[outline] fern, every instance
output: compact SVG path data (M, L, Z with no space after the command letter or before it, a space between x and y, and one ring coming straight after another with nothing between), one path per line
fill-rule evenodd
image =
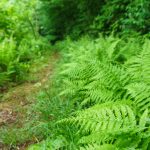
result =
M111 102L109 103L102 104L100 105L96 105L90 108L83 111L77 113L77 117L68 120L64 120L65 122L67 121L71 122L80 128L79 132L103 132L108 133L117 132L120 128L120 130L124 131L128 128L134 128L136 124L135 120L135 116L132 110L128 105L124 104L119 104Z
M68 150L70 146L72 149L91 150L101 150L105 149L124 150L139 149L146 150L150 148L150 123L149 119L150 115L150 82L149 78L150 72L150 41L145 41L144 45L135 44L135 42L127 42L126 46L124 40L112 37L107 38L100 38L91 41L90 38L84 38L78 41L73 42L69 46L65 62L62 66L59 76L62 80L62 90L59 95L64 98L68 98L76 106L80 105L79 109L72 113L69 117L59 121L56 124L59 128L61 134L67 139L68 143L67 147L62 147ZM139 48L135 53L133 50L134 46ZM127 50L130 44L131 49Z
M123 64L116 61L116 59L125 49L120 47L118 51L120 40L116 40L113 44L113 39L111 38L107 40L99 38L94 44L93 42L87 46L81 45L82 49L85 48L86 52L81 54L81 56L73 54L77 52L72 51L72 58L71 62L64 67L66 67L61 74L64 76L65 90L61 93L71 95L79 102L86 109L75 113L73 117L59 121L59 124L66 124L71 126L75 126L79 129L77 134L82 135L78 142L79 145L85 144L85 149L91 148L96 149L100 149L101 145L109 144L119 149L124 149L122 148L128 149L140 147L141 144L147 143L145 147L148 147L149 143L148 141L149 137L149 124L148 124L150 93L148 74L149 74L149 53L148 49L149 43L147 40L144 45L141 52L137 56L131 57ZM97 53L92 53L90 47L94 45L96 48ZM99 146L94 147L95 144L98 144ZM88 55L91 54L92 59ZM71 63L74 62L74 65Z
M146 127L148 116L148 110L145 111L141 117L139 123L136 119L136 116L129 105L125 104L112 103L108 103L108 104L97 105L83 111L79 112L76 113L76 117L71 118L69 119L65 119L57 123L61 124L69 124L72 126L77 126L78 128L78 134L81 135L86 135L79 139L78 144L80 145L84 144L85 145L90 143L91 145L84 146L87 148L96 148L91 144L98 144L97 148L99 148L103 147L103 145L108 144L113 144L113 147L115 147L119 149L125 148L126 146L126 149L140 146L141 139L148 140L150 136L150 132L148 128ZM143 136L147 135L147 137Z
M105 144L101 146L96 144L91 144L90 146L90 144L84 147L81 147L80 150L118 150L118 148L111 144Z
M148 84L150 84L150 75L149 77L150 71L150 50L149 52L150 46L150 41L146 40L144 46L143 44L143 48L140 54L131 58L131 59L126 62L126 65L128 69L128 71L132 76L133 80L135 80L137 82L144 82Z
M149 86L144 83L133 83L126 86L127 91L127 95L131 98L129 99L132 99L134 105L137 109L138 113L140 113L144 111L145 110L150 108L150 86Z

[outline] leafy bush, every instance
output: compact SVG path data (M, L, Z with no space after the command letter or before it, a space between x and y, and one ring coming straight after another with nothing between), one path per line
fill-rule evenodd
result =
M19 82L25 79L26 74L29 72L30 61L35 59L36 57L41 55L47 48L48 50L48 42L42 38L38 35L36 30L37 26L35 16L35 11L36 1L32 0L33 1L25 1L27 0L19 1L9 1L5 0L0 2L0 21L1 19L0 26L0 43L1 41L0 48L0 86L2 86L9 81L12 81Z
M73 110L69 113L67 118L56 120L55 126L58 128L51 134L55 135L50 139L49 138L36 146L37 149L41 149L45 146L48 148L54 145L53 149L84 149L88 150L95 149L93 150L104 149L139 149L146 150L150 148L149 137L150 126L149 121L149 109L150 105L149 101L150 83L149 77L150 71L150 40L142 40L138 43L133 39L128 39L129 41L124 42L124 40L112 36L105 38L101 37L95 40L91 40L90 38L86 37L78 41L70 43L68 46L68 50L66 53L66 57L59 76L62 84L59 96L63 100L71 99L69 103L73 103L74 107L78 106L76 110ZM135 50L135 45L139 48ZM47 112L48 115L51 112Z
M148 19L150 15L149 10L150 6L150 2L147 0L142 1L136 0L131 1L127 0L123 1L123 2L120 0L115 0L111 1L107 1L100 11L99 15L97 16L96 17L93 25L92 26L92 27L95 32L102 31L108 33L112 31L118 34L120 31L122 35L123 34L128 34L128 35L138 32L136 33L148 34L150 30L149 31L148 25L149 27L147 18Z

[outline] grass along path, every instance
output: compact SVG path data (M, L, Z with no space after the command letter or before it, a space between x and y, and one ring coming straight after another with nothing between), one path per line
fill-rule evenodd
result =
M29 80L22 84L12 88L10 90L3 94L3 96L0 101L0 150L7 150L12 148L12 146L17 140L16 136L13 134L15 133L14 128L16 129L20 129L24 127L24 124L28 124L26 123L31 121L28 119L31 114L29 113L30 107L34 104L36 96L36 95L42 88L46 88L48 83L49 77L52 75L53 71L54 65L58 58L58 54L55 53L41 61L36 63L32 66L32 70L29 76ZM22 144L18 143L15 144L21 146L15 146L14 150L15 149L24 150L27 145L31 143L31 141ZM32 141L33 143L37 141L36 136Z

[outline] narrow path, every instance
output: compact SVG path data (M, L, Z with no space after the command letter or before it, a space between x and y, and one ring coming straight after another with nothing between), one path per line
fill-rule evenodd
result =
M57 60L58 58L58 54L55 53L46 60L46 62L44 62L42 66L38 67L38 70L30 75L33 80L29 81L26 82L11 89L6 93L4 93L4 95L2 98L2 102L0 102L0 128L4 127L11 128L15 124L16 127L22 127L27 116L27 112L30 105L34 103L35 99L35 95L39 92L39 90L47 86L49 78L53 72L54 64ZM1 137L0 140L0 150L7 150L1 142ZM24 149L24 148L26 145L26 144L20 148L19 149L19 150Z

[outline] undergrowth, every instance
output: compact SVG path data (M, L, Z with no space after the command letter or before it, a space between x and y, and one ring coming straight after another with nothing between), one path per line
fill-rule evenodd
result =
M150 7L150 0L123 0L125 1L119 0L75 0L77 1L71 0L40 0L41 4L39 8L40 17L39 21L41 26L40 31L42 34L47 36L47 38L53 42L64 38L69 35L72 39L76 39L83 35L89 34L91 36L97 37L99 33L103 33L103 34L107 35L113 32L117 35L121 35L136 36L140 34L145 35L145 34L149 35L150 31L149 25L150 13L149 11Z
M0 79L0 88L4 86L7 87L9 82L21 82L25 80L27 75L29 71L30 66L34 60L42 56L49 48L49 44L47 40L39 35L38 32L37 16L36 13L37 1L34 0L30 1L10 1L4 0L0 2L0 21L1 19L0 26Z
M150 80L149 76L150 72L150 41L146 39L128 39L128 40L116 38L110 36L105 38L103 37L93 40L88 37L83 38L77 41L72 42L68 40L61 44L57 44L57 47L62 47L66 50L63 61L62 60L60 69L56 75L54 93L50 91L48 92L44 92L44 96L40 98L37 105L42 116L44 115L45 120L50 126L49 134L46 140L36 145L30 147L29 150L52 149L76 150L77 149L93 150L124 149L139 149L146 150L150 148L149 139L150 132L149 121L149 109L150 105L149 100L150 84L149 86ZM58 100L64 105L57 104ZM56 103L52 103L54 99ZM48 93L49 97L46 96Z

